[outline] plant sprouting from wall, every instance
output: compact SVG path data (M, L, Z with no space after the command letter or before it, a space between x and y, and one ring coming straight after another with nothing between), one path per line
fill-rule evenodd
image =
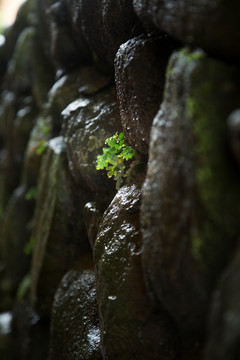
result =
M119 189L125 178L126 182L128 182L131 180L135 166L139 164L140 158L139 153L130 146L126 144L124 134L122 131L121 133L117 133L111 137L107 138L105 142L108 147L103 147L103 154L97 156L97 164L96 169L99 170L105 169L109 178L113 177L116 182L116 189Z

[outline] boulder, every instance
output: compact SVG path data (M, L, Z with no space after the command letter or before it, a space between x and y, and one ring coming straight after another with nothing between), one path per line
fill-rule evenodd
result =
M219 281L215 290L211 306L209 324L207 334L206 349L204 358L205 360L216 359L223 360L227 359L231 360L239 358L240 348L240 310L239 301L240 293L239 289L240 275L240 249L238 248L234 257L230 264L225 270Z
M83 209L86 202L91 201L91 197L87 191L81 192L79 197L76 193L72 195L71 179L69 175L65 150L64 141L62 137L52 138L47 144L45 152L43 156L38 184L38 194L33 226L32 236L35 243L31 271L31 302L42 316L49 318L54 295L60 281L62 277L80 257L82 255L90 251L90 246L86 237L83 219Z
M100 348L100 336L99 321L96 297L95 276L93 269L93 264L89 267L91 260L87 267L82 265L80 267L70 270L63 278L59 286L55 295L52 311L51 324L51 335L49 360L98 360L102 359Z
M92 96L81 96L66 107L62 113L64 121L64 130L69 166L72 175L76 182L89 189L95 192L105 192L110 193L114 191L114 182L108 179L104 170L100 171L96 169L96 163L97 155L101 154L106 138L114 135L117 130L121 132L120 116L116 98L115 88L111 88L103 90Z
M141 183L123 186L118 192L104 214L94 247L94 260L96 265L97 285L97 295L99 307L102 355L104 359L128 360L137 359L135 360L157 359L162 358L171 360L179 358L179 347L177 334L173 323L161 305L151 301L144 282L141 264L142 248L142 243L139 219L139 211L141 191Z
M161 301L177 324L189 347L197 343L202 342L209 299L219 272L223 269L234 249L239 235L240 197L239 174L238 169L229 152L227 129L227 118L237 106L239 99L239 69L207 57L202 51L190 52L187 48L173 54L169 64L163 102L159 112L154 120L151 134L150 155L147 175L143 190L141 216L143 239L143 267L149 285L157 298Z
M239 21L240 3L236 0L230 3L223 0L218 1L194 0L182 0L178 1L172 0L133 0L133 5L136 12L140 18L144 23L154 24L157 28L182 41L194 47L200 47L211 54L225 58L234 60L239 60L240 56L239 44L240 38L240 25Z
M130 40L120 46L115 59L115 79L122 123L126 138L133 147L142 153L147 154L149 145L149 135L153 119L159 109L163 96L166 69L168 60L171 53L177 45L177 42L173 40L166 35L141 35Z
M106 48L106 58L109 64L113 67L114 58L121 44L125 43L128 40L142 33L143 31L141 24L139 20L133 10L132 0L122 0L124 1L114 0L109 1L107 0L103 0L101 13L103 25L103 30L104 44Z
M29 270L30 266L30 259L24 252L25 246L29 240L30 236L30 221L32 220L34 205L32 201L28 201L25 196L26 194L26 187L22 185L16 189L12 195L5 209L0 231L0 243L1 257L4 263L5 282L9 280L11 291L15 292L20 282Z

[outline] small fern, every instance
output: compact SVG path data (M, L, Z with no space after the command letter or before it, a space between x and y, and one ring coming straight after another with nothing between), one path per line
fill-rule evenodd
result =
M103 154L97 156L97 164L96 169L99 170L105 169L109 178L113 177L116 182L116 189L119 189L125 178L128 183L132 177L132 173L133 169L140 161L138 152L129 145L125 144L125 137L123 132L117 133L111 137L107 138L105 142L108 146L103 148Z

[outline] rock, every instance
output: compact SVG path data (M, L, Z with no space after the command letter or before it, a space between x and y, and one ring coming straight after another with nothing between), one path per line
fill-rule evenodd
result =
M102 205L107 203L106 199L102 198L102 195L101 197L101 201L99 201L89 202L85 205L84 210L84 220L86 227L87 231L88 239L93 250L94 245L97 235L99 227L103 214L103 213L105 209L106 211L105 206Z
M20 282L29 269L30 265L30 259L24 252L24 248L30 237L30 226L29 226L33 213L33 203L25 199L26 192L26 188L23 184L15 190L5 210L1 226L0 238L1 252L1 258L3 259L5 268L5 280L10 282L10 287L12 292L16 290Z
M70 171L75 181L82 186L87 188L95 192L105 192L110 193L114 191L114 185L112 181L108 180L105 170L99 172L96 168L96 163L97 155L101 154L106 138L112 136L117 131L121 131L120 116L116 100L116 95L113 87L107 90L102 91L91 97L82 96L67 106L62 113L64 120L64 125L63 130L64 132Z
M239 60L240 56L240 51L238 46L240 39L240 28L239 19L240 3L236 0L230 3L223 0L218 1L186 0L177 1L173 0L133 0L133 5L136 12L142 21L150 24L154 24L157 28L182 41L195 47L200 47L211 54L227 58ZM232 11L233 7L236 10Z
M13 25L3 29L3 36L5 37L5 41L0 47L0 75L2 78L7 68L8 63L13 54L16 42L20 34L25 28L35 26L37 21L36 13L35 8L35 0L26 0L20 7L17 14L16 19Z
M19 172L19 168L16 164L16 160L13 156L12 146L12 142L13 126L17 111L18 107L16 96L13 91L5 91L1 94L0 119L0 133L2 146L1 147L0 165L2 180L2 205L5 205L11 193L19 184L20 176ZM23 154L19 154L20 156Z
M50 6L54 3L54 0L35 0L36 5L37 23L36 29L39 48L44 55L44 56L47 60L50 65L51 63L51 69L54 73L55 71L51 57L51 32L49 10Z
M237 109L230 114L227 120L228 129L229 135L229 143L232 154L239 167L240 165L240 109Z
M72 35L74 39L78 46L79 53L81 54L82 62L91 62L92 60L92 56L91 51L89 47L85 38L83 29L82 24L82 0L67 0L67 5L69 14L70 24L71 22Z
M14 360L46 360L48 354L49 342L49 324L41 319L38 313L25 301L15 304L13 309L11 329L10 344L10 355L9 359Z
M98 312L97 307L95 281L95 276L94 272L91 268L85 269L81 265L79 269L70 270L63 278L55 295L52 312L51 333L50 349L49 360L73 360L77 359L81 360L98 360L102 359L100 348L100 336Z
M239 174L235 164L230 160L227 141L227 117L237 105L239 97L239 69L207 57L202 51L191 52L184 49L172 55L167 72L167 79L163 102L160 110L154 120L151 134L150 155L146 180L144 185L141 215L143 238L143 265L146 278L155 295L168 310L190 347L196 342L201 341L204 331L209 298L219 272L223 269L235 247L239 235L240 197Z
M117 53L115 61L115 78L118 98L120 106L120 110L122 125L127 139L131 145L142 153L147 154L148 152L150 128L154 117L159 109L163 94L166 68L169 56L176 46L178 44L166 35L158 36L151 36L147 35L134 38L121 45Z
M33 94L36 103L40 108L47 99L47 93L52 82L52 77L48 67L36 43L36 32L34 27L28 27L22 31L17 41L14 52L8 67L5 80L6 87L18 95L18 96L24 94L24 96Z
M81 63L85 62L84 56L79 50L73 36L70 22L68 14L67 1L62 0L60 1L54 1L47 11L49 15L50 21L50 32L51 36L50 51L52 59L56 69L56 74L57 78L68 72L72 71L78 67Z
M35 29L32 27L30 27L23 30L23 31L18 38L14 51L14 53L9 64L7 74L7 82L11 81L10 82L10 86L12 90L18 93L29 93L31 88L31 84L30 65L32 61L33 51L33 46L35 34Z
M81 192L81 197L76 193L72 197L72 187L67 165L64 142L62 137L58 137L50 140L46 145L46 149L43 156L38 184L38 194L33 226L32 236L35 241L31 272L31 302L42 317L49 318L54 295L58 285L62 277L78 259L82 255L90 251L90 247L86 237L83 219L83 209L85 204L92 199L87 191Z
M238 359L240 351L240 308L239 303L240 293L239 289L240 275L240 251L238 249L232 261L225 271L217 285L215 290L210 312L210 319L207 333L206 350L204 360L216 359L221 360L230 359L228 360Z
M77 25L81 24L82 32L87 44L90 49L91 53L91 57L94 63L103 73L108 74L112 74L113 67L108 64L106 58L107 48L108 46L104 38L103 28L102 9L102 2L97 1L93 0L80 0L80 4L77 8L78 13L75 15L77 19Z
M22 176L22 183L26 184L28 188L36 186L39 178L39 173L42 157L45 147L45 145L50 138L52 126L51 117L45 116L44 111L38 115L35 120L35 124L30 134L30 136L26 150L25 154L24 161Z
M141 191L141 184L125 185L120 189L105 213L98 233L94 248L94 260L96 265L97 281L97 293L99 308L101 335L101 344L103 359L130 360L160 359L159 357L166 359L178 359L179 349L174 325L161 306L151 302L144 281L141 265L142 245L139 221L139 211Z
M107 1L109 0L102 0L102 8L101 12L103 25L103 30L104 44L106 48L106 58L109 64L113 67L114 58L121 44L125 43L128 40L142 33L143 31L141 24L139 20L133 10L132 0L125 0L121 1L115 0Z
M109 77L104 76L98 73L98 72L94 67L90 66L83 66L78 70L62 77L57 81L54 84L50 90L48 96L48 102L45 107L45 117L51 116L52 120L52 133L56 136L58 136L62 126L61 117L61 113L67 106L81 95L90 96L100 91L109 85L110 81Z

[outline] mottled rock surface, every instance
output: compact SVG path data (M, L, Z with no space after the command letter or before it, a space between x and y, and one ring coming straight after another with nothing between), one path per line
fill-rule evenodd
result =
M7 334L0 331L0 358L4 360L134 360L239 360L239 251L237 247L240 231L240 134L239 3L222 0L203 1L197 0L27 0L20 8L15 22L0 37L0 328L7 313L9 326L12 313L12 325ZM106 158L117 167L96 171L97 157L112 142ZM122 174L122 155L118 156L120 147L126 157L132 152L130 145L136 150L127 173ZM124 186L107 177L106 173L111 170L119 177L124 176ZM123 131L127 146L114 141L112 136Z
M209 297L217 276L228 260L234 248L239 235L240 197L239 173L228 151L227 134L227 117L236 106L239 100L238 80L240 75L239 69L222 63L207 57L201 52L190 52L185 49L172 55L167 72L168 75L164 98L161 108L154 120L151 136L150 155L147 177L144 186L141 218L143 235L143 263L145 274L154 293L170 313L190 346L201 339L204 332L204 323L208 306Z

